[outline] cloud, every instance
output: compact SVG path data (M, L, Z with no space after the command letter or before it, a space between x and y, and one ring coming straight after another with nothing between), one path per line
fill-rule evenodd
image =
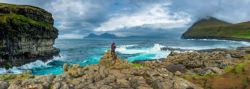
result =
M182 27L189 23L191 20L189 15L184 13L185 12L176 12L172 13L168 8L168 7L170 4L171 3L166 3L164 4L158 4L154 5L151 7L147 7L143 10L135 13L126 14L122 14L114 16L107 21L101 24L101 26L96 28L95 31L99 32L112 31L119 30L125 28L127 29L135 27L143 26L151 28L161 28L168 29Z
M27 5L31 5L39 7L46 9L50 6L47 6L52 2L54 1L52 0L0 0L0 2L5 3L20 4Z
M9 3L21 4L25 4L37 6L45 9L52 13L55 20L55 25L59 30L60 34L59 38L78 38L87 34L97 32L97 33L104 32L108 32L117 34L121 36L132 35L149 35L150 33L153 35L158 35L161 33L170 33L169 30L174 31L180 31L182 32L195 21L200 18L208 16L213 16L219 19L225 20L234 23L236 23L250 20L250 0L0 0L0 2ZM183 28L184 30L175 30L178 28Z
M70 33L71 34L67 34L59 35L59 39L82 39L84 37L80 34L76 34Z
M173 2L170 8L176 11L183 11L191 15L192 15L193 19L194 20L208 16L213 16L218 18L224 20L234 23L244 22L245 21L249 21L250 19L250 10L247 8L250 8L250 0L173 0Z

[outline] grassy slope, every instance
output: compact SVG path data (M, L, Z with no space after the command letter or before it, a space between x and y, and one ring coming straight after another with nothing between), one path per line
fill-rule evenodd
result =
M188 31L183 34L183 38L218 38L235 39L242 39L246 40L250 39L250 22L246 22L237 24L230 24L226 22L224 22L214 18L209 18L211 19L203 20L199 21L192 26Z
M38 21L33 19L17 13L17 9L23 8L23 9L36 11L36 12L41 14L44 15L48 15L49 17L50 13L48 13L48 12L44 10L33 6L25 5L20 5L10 4L0 3L0 9L3 8L7 8L12 12L10 13L4 13L0 12L0 24L4 24L2 25L8 24L10 20L14 23L17 24L19 23L22 24L26 23L34 26L50 27L53 27L52 24L51 24L47 22Z
M28 9L35 11L42 14L46 15L50 14L51 15L50 13L45 10L34 6L26 5L20 5L10 4L4 3L0 3L0 8L8 8L12 10L14 14L16 10L21 8Z
M0 23L3 24L8 24L11 19L14 23L25 23L35 26L52 27L51 26L53 25L49 24L50 23L36 21L30 18L28 18L22 15L14 14L0 14Z
M211 74L203 76L195 75L185 75L184 78L196 84L197 84L206 89L250 89L250 61L248 60L247 61L240 63L235 66L230 66L224 69L226 73L222 75L217 75ZM249 55L244 56L248 59L249 59L250 59L250 55Z

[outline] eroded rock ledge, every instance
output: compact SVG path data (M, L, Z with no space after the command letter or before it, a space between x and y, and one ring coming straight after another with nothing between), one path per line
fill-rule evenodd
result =
M19 66L29 62L32 62L38 59L42 60L46 60L51 58L59 53L59 49L53 47L55 39L56 39L58 35L58 31L53 25L54 21L52 17L51 13L37 7L30 6L24 5L17 5L0 3L0 67L3 67L8 68L14 66Z
M37 89L201 89L201 88L177 76L170 72L165 68L159 68L149 65L136 64L130 63L125 60L120 59L119 57L114 61L112 61L110 52L107 52L101 60L99 64L95 65L90 65L86 67L81 67L78 65L70 65L64 64L64 74L58 75L35 76L27 76L26 79L22 77L17 77L10 80L6 79L5 81L0 82L0 88L3 87L3 89L30 89L28 88Z
M27 73L19 75L10 74L4 75L0 75L0 88L3 89L70 89L199 89L203 88L208 89L226 89L235 88L239 89L246 88L250 88L249 84L250 62L250 47L242 47L235 50L206 50L190 52L180 53L171 53L168 58L155 61L148 61L140 62L139 64L135 63L131 63L117 56L114 61L113 58L109 50L100 60L99 64L82 67L79 65L72 65L64 64L64 73L59 75L53 75L35 76L31 74Z

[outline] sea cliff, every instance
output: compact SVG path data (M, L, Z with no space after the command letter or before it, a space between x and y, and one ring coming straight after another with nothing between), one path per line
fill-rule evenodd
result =
M250 22L245 22L234 24L223 21L213 17L206 17L208 18L201 19L199 20L190 27L182 36L182 38L187 39L218 39L229 40L246 41L250 41Z
M17 5L0 3L0 67L4 67L7 68L15 66L19 66L29 62L32 62L38 59L42 60L46 60L51 58L59 53L59 49L53 47L54 42L58 35L58 30L53 26L54 22L53 17L52 19L52 14L40 8L32 6L24 5Z

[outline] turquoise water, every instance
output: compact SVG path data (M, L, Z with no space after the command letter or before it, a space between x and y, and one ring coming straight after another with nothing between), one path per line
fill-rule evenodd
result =
M7 70L7 69L0 68L0 73L5 73L10 71L16 73L20 73L26 70L31 70L33 74L39 75L48 74L59 74L63 73L63 65L64 63L73 64L79 64L82 66L90 65L93 64L97 64L102 56L109 48L112 42L115 42L117 46L117 51L118 55L127 60L131 62L137 60L151 60L161 58L166 58L170 51L162 51L161 48L164 47L180 48L187 49L203 49L220 48L224 48L233 49L240 46L250 46L250 44L247 42L228 41L222 40L187 40L168 38L170 39L164 38L166 39L64 39L56 40L55 47L59 48L61 50L60 55L60 57L55 57L55 58L51 60L46 62L38 61L30 63L27 64L19 67L15 67L11 69Z

